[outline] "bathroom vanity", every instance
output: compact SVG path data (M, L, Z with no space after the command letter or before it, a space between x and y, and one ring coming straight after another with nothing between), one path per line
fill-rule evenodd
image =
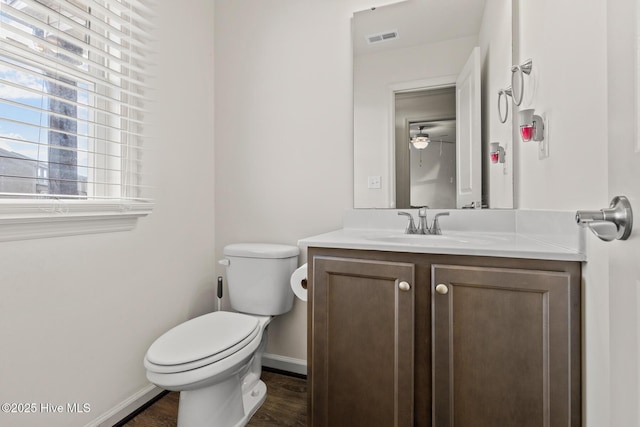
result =
M580 248L567 243L572 237L560 236L563 246L523 232L528 226L514 218L512 224L519 230L484 233L445 230L443 236L408 236L396 229L345 229L300 241L308 250L308 365L310 426L454 426L510 426L581 426L581 264L585 257ZM468 224L464 216L479 214L454 211L451 225Z

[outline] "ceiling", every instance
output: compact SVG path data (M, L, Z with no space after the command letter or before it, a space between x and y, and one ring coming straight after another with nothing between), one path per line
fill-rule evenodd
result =
M354 55L361 55L390 49L394 49L457 38L475 35L479 33L486 0L407 0L401 2L356 12L353 19L353 43ZM397 39L374 44L369 44L366 36L383 33L397 29L398 35Z

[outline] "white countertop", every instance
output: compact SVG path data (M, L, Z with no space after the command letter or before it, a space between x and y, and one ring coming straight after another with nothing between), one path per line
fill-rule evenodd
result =
M403 225L406 221L401 217L397 218L397 211L385 210L381 212L374 210L366 210L359 212L349 211L345 217L345 228L302 239L297 243L302 247L316 247L422 253L503 257L571 261L586 261L586 254L584 248L584 231L574 223L573 213L563 212L527 211L521 215L519 211L482 211L450 210L450 217L441 217L442 236L405 235ZM434 211L430 211L429 217L432 217ZM388 227L392 221L395 227Z

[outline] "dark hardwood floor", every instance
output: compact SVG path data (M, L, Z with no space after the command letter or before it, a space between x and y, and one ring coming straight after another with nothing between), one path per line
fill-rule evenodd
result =
M305 379L270 371L263 371L262 380L267 384L267 399L249 422L248 427L269 427L278 426L283 427L306 426L307 398L307 383ZM172 392L167 394L130 420L121 426L134 427L177 427L177 417L179 393Z

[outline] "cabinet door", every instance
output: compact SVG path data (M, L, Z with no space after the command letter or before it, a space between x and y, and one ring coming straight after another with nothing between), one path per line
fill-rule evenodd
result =
M316 256L313 262L312 305L312 335L310 376L311 394L311 421L313 426L413 426L414 283L414 264Z
M572 420L572 400L579 403L579 385L575 383L576 373L572 373L571 336L579 336L579 331L571 331L572 310L579 310L579 301L572 301L569 273L558 272L458 266L432 265L433 380L433 425L438 427L533 426L579 426L579 416Z

